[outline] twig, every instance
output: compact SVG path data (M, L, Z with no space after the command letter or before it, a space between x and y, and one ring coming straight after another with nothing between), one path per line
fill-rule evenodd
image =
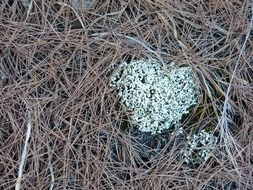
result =
M33 0L31 0L29 4L29 6L27 12L27 19L30 14L33 6Z
M26 19L27 19L31 12L33 5L33 1L35 0L21 0L22 5L27 9L27 15Z
M24 165L27 157L27 152L28 142L30 138L31 134L31 130L32 126L31 127L31 122L30 113L29 116L27 125L27 129L25 142L22 154L20 163L19 167L18 176L15 187L15 190L20 190L21 186L21 180L22 178Z
M52 153L50 152L52 152L49 145L48 140L47 142L48 156L48 162L51 178L51 184L49 190L53 190L54 188L55 179L53 169L51 160L52 158Z

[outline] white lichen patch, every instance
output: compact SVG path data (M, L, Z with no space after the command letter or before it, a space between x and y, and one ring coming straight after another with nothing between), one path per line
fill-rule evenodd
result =
M182 151L184 159L187 164L194 164L192 165L200 164L205 161L209 159L212 151L213 151L217 143L218 138L212 133L214 132L208 132L204 130L203 130L198 133L199 134L195 134L192 136L188 136L189 141L185 150Z
M141 132L151 132L152 134L159 133L165 129L171 128L172 126L180 121L183 115L189 113L189 108L197 103L198 97L198 86L194 78L192 69L188 67L177 67L172 63L168 71L164 71L159 63L145 60L135 60L128 64L125 62L120 64L112 76L110 85L116 88L122 103L128 111L132 111L131 119L131 123L138 127Z

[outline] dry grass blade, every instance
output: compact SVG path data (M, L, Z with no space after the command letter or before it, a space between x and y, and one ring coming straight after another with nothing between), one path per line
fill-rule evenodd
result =
M32 127L31 120L31 116L30 116L31 114L29 113L29 116L27 124L27 129L25 137L25 143L23 148L20 162L19 166L18 175L17 181L15 186L15 190L19 190L22 189L21 186L22 177L25 163L27 157L28 151L28 142L30 138L31 134Z

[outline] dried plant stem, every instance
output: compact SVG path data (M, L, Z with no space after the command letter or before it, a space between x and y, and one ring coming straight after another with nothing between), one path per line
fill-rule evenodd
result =
M52 151L49 145L49 143L47 140L48 157L48 162L51 178L51 184L49 190L53 190L54 188L55 179L54 174L52 163L51 158L52 160Z
M28 142L30 138L31 134L31 129L32 127L30 117L27 124L27 128L25 142L22 154L20 163L19 167L18 176L15 187L15 190L20 190L21 188L21 183L23 172L24 165L26 160L28 151L27 150L28 146Z

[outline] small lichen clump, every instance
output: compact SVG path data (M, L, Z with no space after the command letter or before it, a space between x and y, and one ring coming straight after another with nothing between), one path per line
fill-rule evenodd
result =
M138 127L140 131L147 132L151 132L152 134L159 133L163 130L169 128L180 121L183 115L188 113L190 107L196 104L198 99L198 91L197 84L193 77L193 72L191 68L187 67L182 67L170 66L169 72L164 71L159 63L150 61L141 60L131 61L128 65L126 62L119 64L119 68L116 70L111 79L111 85L117 88L119 97L120 97L123 104L127 110L132 112L131 118L131 122Z
M214 132L208 132L204 130L203 130L198 133L199 134L195 134L191 137L192 136L188 136L189 141L186 149L182 151L184 159L187 164L191 164L193 165L200 164L205 161L210 157L211 153L215 147L215 146L217 143L218 137L217 137L212 133Z

